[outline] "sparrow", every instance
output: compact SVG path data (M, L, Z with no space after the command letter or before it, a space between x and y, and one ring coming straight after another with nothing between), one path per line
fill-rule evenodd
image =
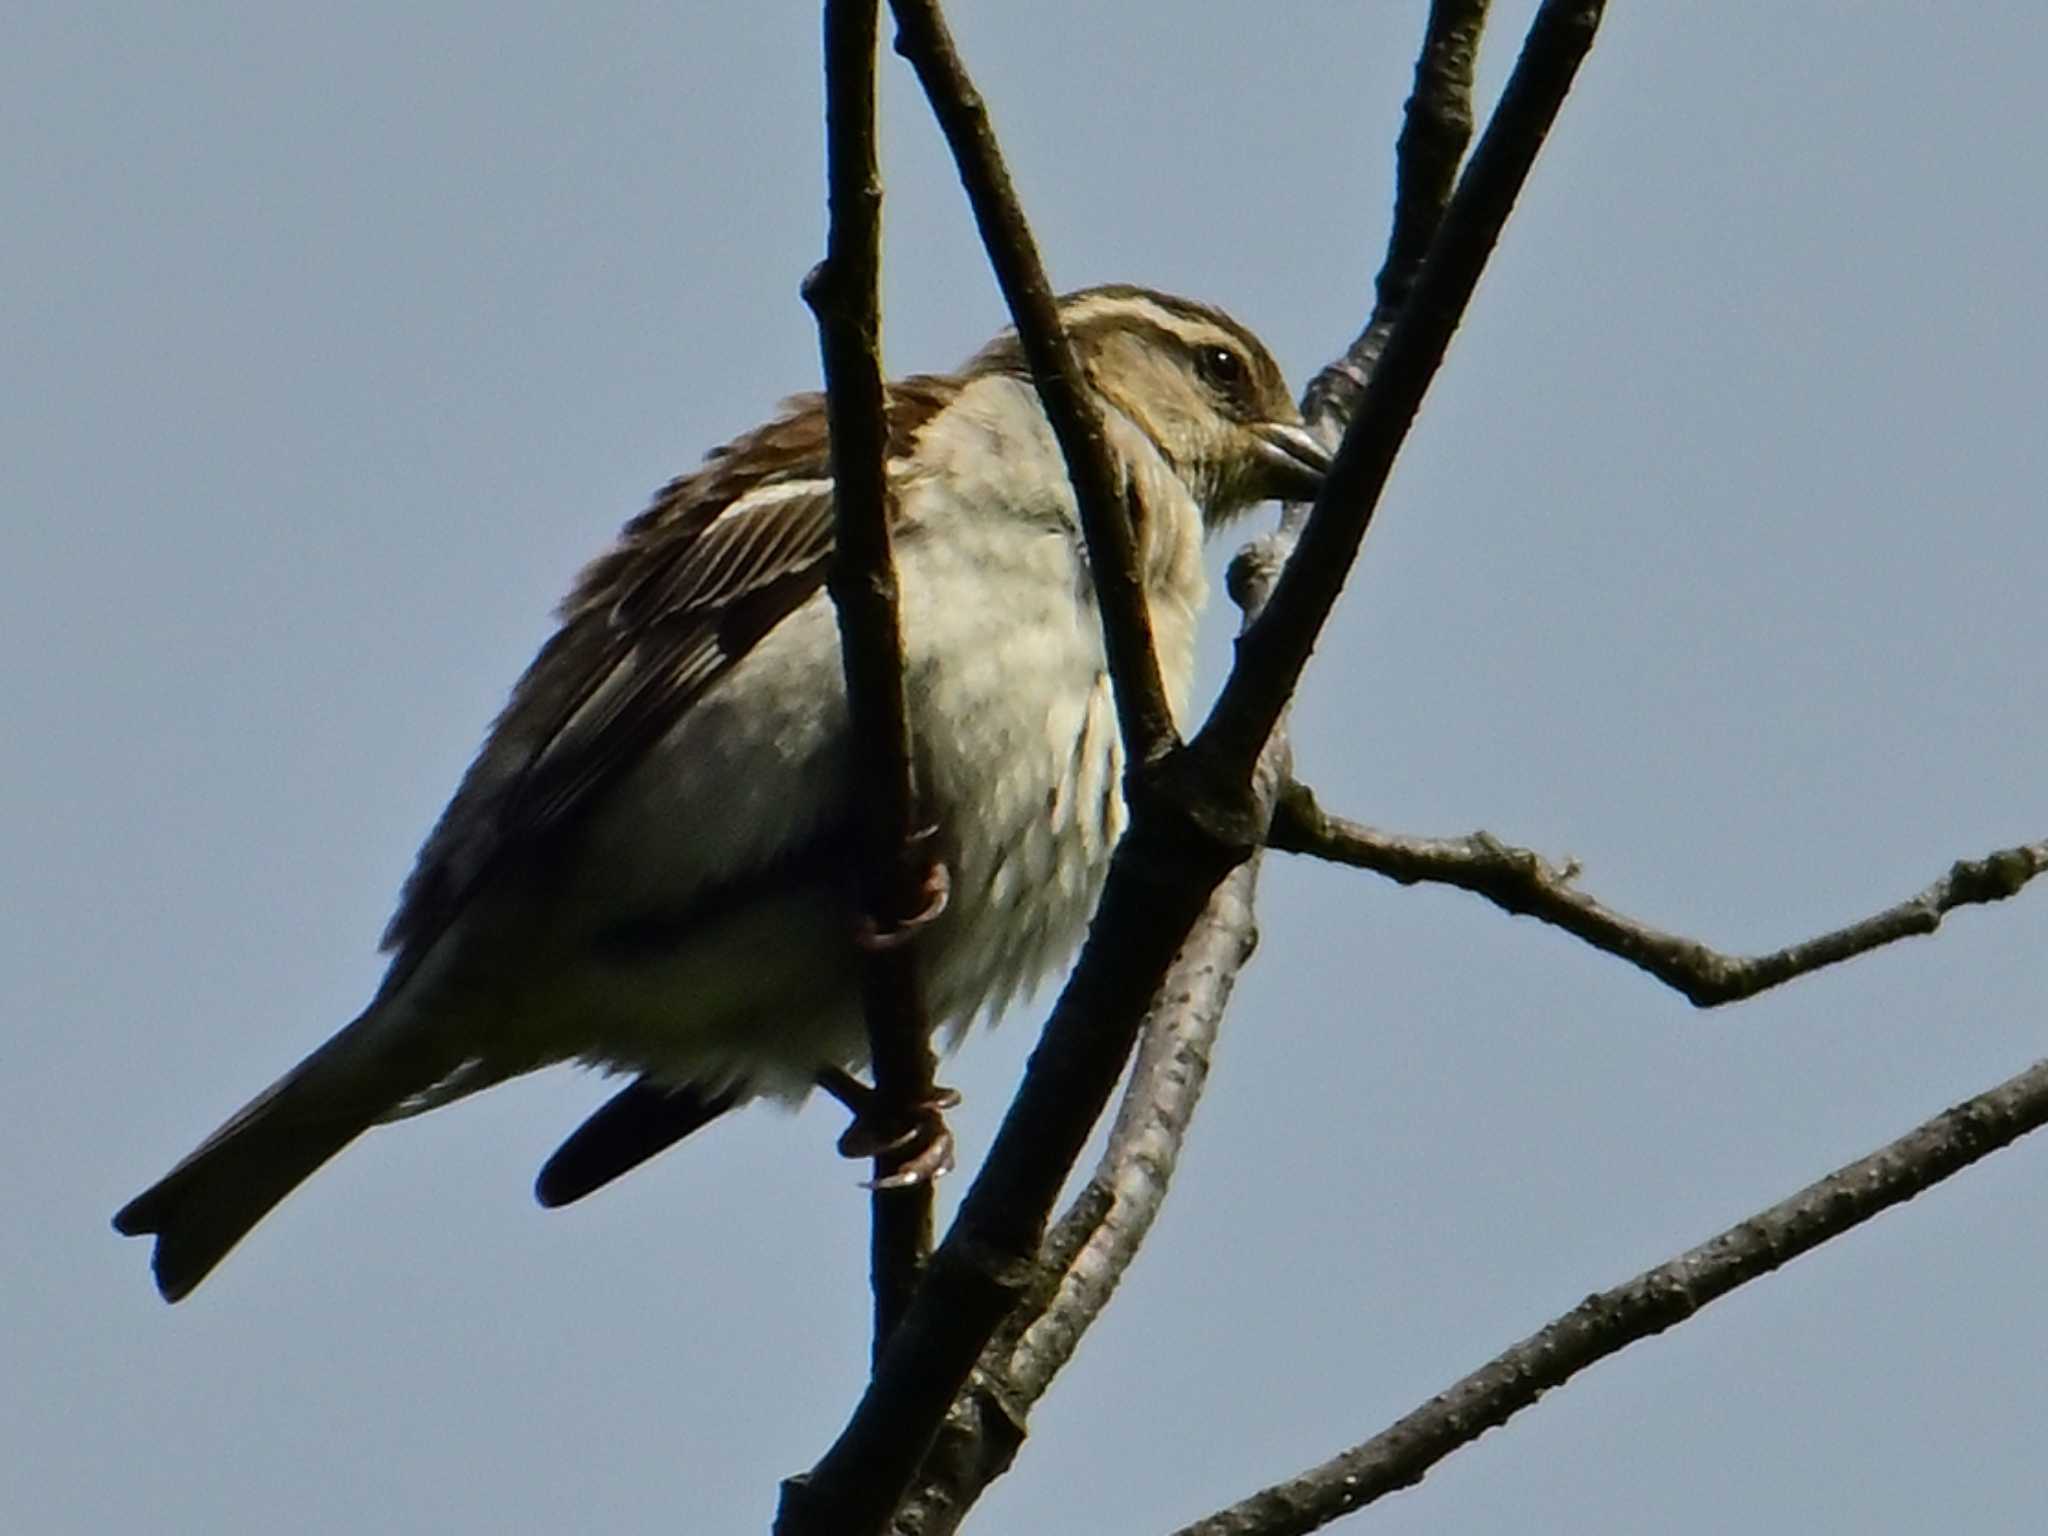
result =
M836 527L824 397L811 393L669 484L582 573L416 861L383 941L390 967L366 1010L238 1112L113 1219L122 1234L155 1234L154 1278L167 1301L185 1297L271 1208L362 1133L553 1063L577 1062L633 1078L550 1159L536 1186L543 1205L578 1199L747 1099L791 1100L866 1063L846 703L837 622L824 584ZM928 1014L952 1039L1066 960L1084 935L1126 818L1117 720L1076 498L1013 330L946 375L910 375L885 388L886 450L916 777L947 892L916 940ZM1207 533L1261 500L1312 497L1328 465L1266 347L1218 308L1118 284L1066 294L1058 310L1101 418L1134 524L1159 663L1176 715L1187 707Z

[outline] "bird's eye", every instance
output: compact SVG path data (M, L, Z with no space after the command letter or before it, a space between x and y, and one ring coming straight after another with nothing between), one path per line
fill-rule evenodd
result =
M1223 393L1235 396L1243 391L1248 381L1248 373L1244 359L1235 351L1222 345L1210 345L1197 348L1195 358L1198 373L1207 384Z

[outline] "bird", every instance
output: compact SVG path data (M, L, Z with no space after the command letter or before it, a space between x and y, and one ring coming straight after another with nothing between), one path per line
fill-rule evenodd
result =
M364 1132L552 1064L578 1063L632 1079L550 1158L535 1187L544 1206L579 1199L746 1100L794 1100L866 1066L848 716L838 631L825 583L836 529L825 399L808 393L669 483L583 571L418 856L382 942L389 969L363 1012L251 1101L113 1218L118 1232L154 1236L153 1275L165 1300L183 1299L278 1202ZM929 1018L951 1041L1068 959L1084 934L1124 823L1123 750L1076 498L1017 333L1006 329L952 374L914 374L885 385L886 458L914 768L943 894L916 939ZM1220 308L1136 286L1106 284L1056 301L1131 514L1159 666L1177 720L1188 708L1207 534L1261 501L1313 497L1329 466L1266 346Z

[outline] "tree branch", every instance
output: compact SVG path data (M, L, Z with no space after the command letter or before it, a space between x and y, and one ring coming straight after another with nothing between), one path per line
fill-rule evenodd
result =
M1104 437L1102 423L1063 328L1038 252L991 127L985 104L966 73L937 0L890 0L898 28L894 46L917 74L956 162L964 189L1074 487L1091 570L1101 611L1107 657L1127 760L1134 768L1156 762L1179 744L1154 648L1133 522Z
M1544 0L1492 118L1460 181L1335 458L1330 474L1264 613L1239 637L1236 661L1213 710L1189 750L1202 760L1201 779L1240 782L1280 718L1352 565L1401 445L1468 304L1482 270L1593 39L1603 10L1602 0Z
M1284 789L1270 831L1270 846L1380 873L1405 884L1427 882L1453 885L1484 897L1505 911L1549 923L1633 964L1703 1008L1734 1002L1910 936L1933 934L1947 913L1959 907L2008 899L2048 867L2048 840L1996 851L1979 860L1961 860L1921 892L1855 923L1759 956L1729 955L1614 911L1575 887L1578 865L1554 866L1532 851L1504 844L1485 831L1443 840L1388 833L1324 813L1310 790L1297 783Z
M1231 872L1187 940L1142 1027L1137 1056L1105 1151L1091 1179L1048 1236L1039 1254L1039 1280L992 1341L953 1407L892 1529L909 1536L942 1536L956 1528L983 1489L1009 1469L1025 1435L1027 1415L1109 1303L1162 1206L1206 1079L1213 1046L1234 982L1256 942L1253 909L1259 865L1255 857ZM1334 445L1348 421L1359 392L1323 385L1325 377L1365 379L1440 222L1456 166L1471 135L1473 63L1487 0L1437 0L1430 13L1396 155L1397 201L1371 323L1346 353L1312 382L1302 401L1305 419ZM1265 602L1309 506L1301 502L1285 508L1279 528L1242 548L1230 568L1230 591L1251 622ZM1288 745L1283 721L1261 758L1255 800L1264 807L1287 776Z
M1302 403L1304 417L1313 428L1331 420L1340 429L1357 415L1358 404L1439 229L1474 126L1472 91L1479 44L1491 0L1433 0L1396 149L1396 188L1394 214L1384 261L1376 281L1376 303L1366 326L1342 356L1324 367L1308 385Z
M1685 1321L1701 1308L1913 1196L2048 1123L2048 1061L2043 1061L1981 1095L1957 1105L1889 1144L1635 1279L1585 1301L1371 1439L1306 1472L1182 1529L1176 1536L1288 1536L1308 1532L1401 1488L1415 1484L1439 1461L1589 1366L1633 1343Z
M853 801L861 810L863 907L876 943L867 946L861 965L861 986L876 1092L869 1113L885 1123L933 1103L933 1060L913 945L896 941L913 933L934 876L920 822L904 676L899 594L891 544L892 506L885 468L887 430L880 358L881 185L876 155L875 104L878 0L825 0L824 22L829 213L827 256L806 278L802 294L817 316L826 385L837 539L827 581L838 618L848 697ZM871 1247L877 1355L908 1304L930 1250L933 1225L930 1179L891 1188L911 1149L891 1149L876 1154Z
M1008 1470L1025 1436L1027 1416L1109 1303L1164 1202L1186 1133L1207 1079L1211 1052L1237 976L1257 943L1253 912L1259 862L1252 859L1226 877L1175 961L1144 1023L1131 1075L1104 1153L1090 1179L1048 1235L1039 1252L1037 1280L988 1346L959 1396L892 1527L907 1536L943 1536L957 1526L985 1487ZM1259 792L1269 804L1282 774L1278 756L1285 742L1279 737L1262 770Z
M1033 1282L1040 1242L1055 1199L1117 1082L1144 1011L1216 886L1236 861L1172 823L1139 814L1117 847L1096 919L992 1146L846 1428L808 1475L786 1481L776 1528L783 1536L861 1536L881 1529L910 1485L954 1399L989 1340Z
M1298 661L1288 672L1266 670L1276 697L1257 732L1226 733L1205 753L1188 748L1148 762L1132 737L1131 826L1115 852L1095 923L985 1163L848 1425L810 1473L786 1481L776 1529L784 1536L827 1531L853 1536L879 1530L906 1491L952 1402L995 1331L1032 1284L1040 1241L1060 1186L1115 1085L1143 1011L1220 881L1255 851L1271 813L1253 797L1253 770L1299 672ZM1560 19L1556 2L1546 5L1480 153L1493 149L1488 174L1469 170L1381 368L1394 368L1409 333L1405 404L1396 390L1384 425L1367 436L1390 452L1404 434L1418 399L1596 23L1597 4ZM902 33L898 47L914 59L964 165L977 145L992 149L985 114L958 72L944 70L943 31L931 4L892 0ZM1009 203L1006 184L977 178L968 187L998 274L1034 265L993 215ZM1355 552L1365 519L1356 516L1338 574ZM1325 494L1303 540L1315 543L1323 507L1343 501ZM1306 558L1290 561L1276 604L1282 599ZM1358 480L1358 427L1346 438ZM1243 652L1232 683L1251 687ZM1327 602L1307 620L1310 640L1327 612ZM1453 274L1430 286L1432 269ZM1431 317L1418 331L1417 310Z

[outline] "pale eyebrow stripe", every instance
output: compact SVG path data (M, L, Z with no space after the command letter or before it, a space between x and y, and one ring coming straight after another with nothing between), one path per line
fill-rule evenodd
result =
M1187 318L1148 298L1120 295L1102 295L1092 297L1068 309L1061 317L1070 332L1105 317L1129 317L1149 322L1176 335L1184 335Z

